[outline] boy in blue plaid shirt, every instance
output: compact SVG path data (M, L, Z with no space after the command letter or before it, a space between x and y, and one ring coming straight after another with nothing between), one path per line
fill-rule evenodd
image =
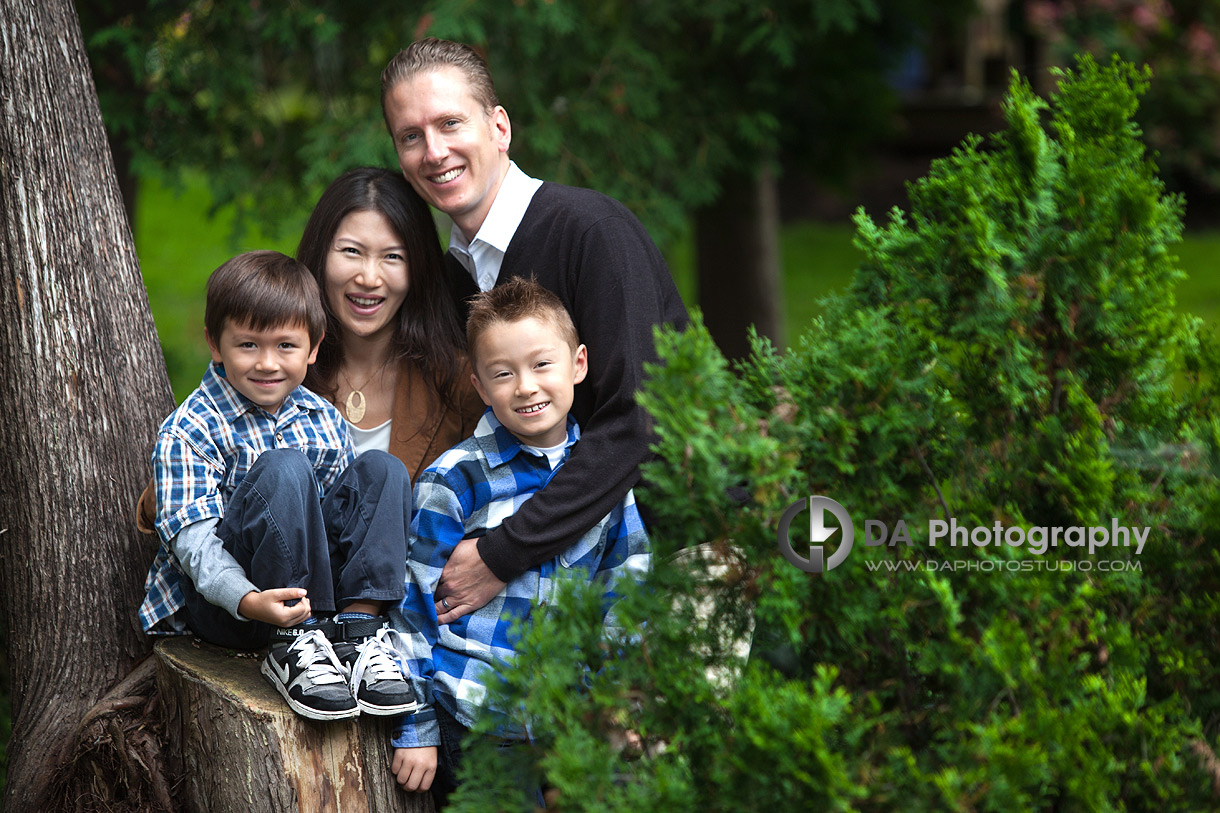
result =
M460 741L483 708L486 687L497 662L513 658L512 623L552 598L556 577L575 572L604 585L608 596L619 578L640 578L649 565L648 540L631 492L566 552L511 581L488 605L445 626L438 623L434 592L447 558L460 541L495 528L549 481L580 437L580 430L569 414L575 387L587 373L587 353L561 300L533 280L513 278L473 298L466 329L475 388L489 407L472 436L440 456L417 482L407 561L409 575L403 609L408 672L417 696L433 702L403 718L393 739L392 771L402 788L415 791L431 790L439 808L456 785ZM504 732L510 741L523 732Z
M402 600L411 495L408 473L400 460L374 451L356 458L346 423L331 404L301 386L327 325L318 285L306 266L278 252L259 251L242 254L221 265L208 280L204 329L213 359L200 385L161 425L153 456L157 532L162 542L146 579L147 596L138 613L148 634L193 634L224 647L255 649L271 644L261 669L295 712L315 720L343 719L360 713L399 714L417 707L394 646L396 636L380 613Z

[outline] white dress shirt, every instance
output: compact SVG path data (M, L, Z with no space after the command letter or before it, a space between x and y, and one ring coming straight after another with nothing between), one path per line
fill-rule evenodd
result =
M470 274L481 291L490 290L496 283L505 253L513 236L542 181L528 176L512 161L485 219L472 241L468 242L456 222L451 228L449 250Z

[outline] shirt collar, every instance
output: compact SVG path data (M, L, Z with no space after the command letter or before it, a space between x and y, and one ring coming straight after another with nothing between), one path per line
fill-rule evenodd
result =
M487 460L489 467L493 469L505 464L522 451L522 444L512 433L499 422L492 409L488 406L476 427L473 437ZM570 413L566 418L567 436L565 448L569 447L580 439L580 428Z
M201 389L213 403L220 414L228 423L232 423L247 413L261 408L238 391L227 379L223 365L214 361L209 364L201 383ZM284 417L286 408L295 407L301 410L313 410L320 409L327 403L314 393L302 386L298 386L288 395L275 416L278 419Z
M469 253L472 243L483 242L504 254L542 181L526 175L515 163L510 161L509 167L490 209L473 240L468 241L456 223L452 226L450 236L450 247Z

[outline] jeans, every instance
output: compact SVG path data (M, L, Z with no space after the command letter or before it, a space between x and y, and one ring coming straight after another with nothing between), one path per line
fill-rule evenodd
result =
M404 595L407 534L413 506L409 476L400 460L382 451L362 453L342 474L322 500L318 501L315 475L304 453L287 448L263 452L236 490L216 531L223 545L244 570L248 579L260 590L287 587L305 588L315 616L332 613L359 599L399 603ZM189 579L182 580L188 626L200 637L218 645L242 649L257 649L268 644L273 627L265 622L240 620L198 595Z

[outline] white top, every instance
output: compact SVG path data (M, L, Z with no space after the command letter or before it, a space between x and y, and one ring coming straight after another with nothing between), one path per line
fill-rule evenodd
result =
M375 449L388 452L391 435L391 423L389 419L379 426L369 429L363 429L345 419L351 434L356 453L360 454L371 449Z
M542 181L526 175L514 162L510 162L509 168L486 217L474 239L468 242L456 222L451 228L449 250L471 275L481 291L490 290L496 283L505 253L513 236Z
M566 439L562 442L552 447L539 447L526 444L522 444L522 449L537 456L542 456L547 458L551 469L553 470L563 461L565 451L569 444Z

